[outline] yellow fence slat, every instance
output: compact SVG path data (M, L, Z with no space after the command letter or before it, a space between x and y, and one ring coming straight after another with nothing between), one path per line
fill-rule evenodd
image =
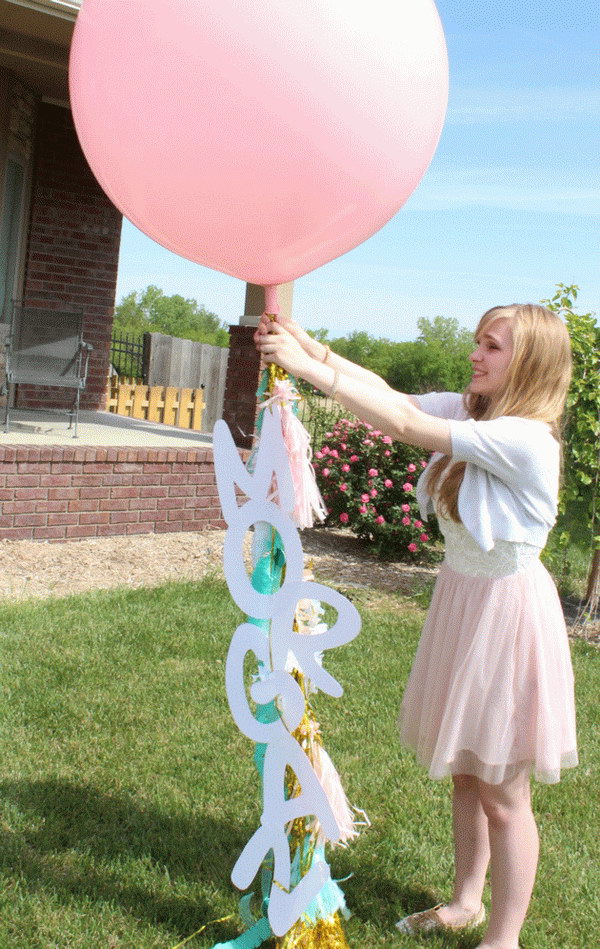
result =
M203 390L199 388L194 390L193 406L191 414L190 425L189 427L193 430L201 430L202 417L204 408Z
M131 384L124 384L119 386L117 397L117 406L116 413L122 415L129 415L129 410L131 403L132 392L134 388Z
M143 420L167 424L190 430L201 431L203 411L205 407L202 388L198 389L154 386L150 387L136 382L123 382L114 376L110 384L109 397L107 401L108 410L113 413Z
M193 389L189 388L183 388L179 390L179 405L176 424L179 428L190 429L192 398Z
M162 420L164 424L168 424L174 426L177 424L177 419L179 404L179 390L175 387L165 387L163 416Z
M147 399L149 387L142 385L137 385L134 390L131 414L133 418L144 420L147 418L148 398Z
M163 422L162 411L164 404L163 393L164 391L162 387L155 386L150 388L148 411L147 420L155 422Z

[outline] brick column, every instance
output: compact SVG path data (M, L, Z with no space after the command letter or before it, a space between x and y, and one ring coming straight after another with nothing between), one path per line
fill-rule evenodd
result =
M223 417L230 429L236 445L241 448L251 447L256 415L257 402L256 395L260 377L260 360L253 343L254 326L232 325L230 329L230 346L225 389Z
M264 308L264 288L249 284L246 291L245 312L240 321L240 325L230 326L230 346L225 389L223 417L230 429L236 445L241 448L250 448L255 425L257 405L256 393L260 379L260 360L255 348L253 340L254 332ZM289 283L279 288L279 300L281 312L291 317L293 284Z

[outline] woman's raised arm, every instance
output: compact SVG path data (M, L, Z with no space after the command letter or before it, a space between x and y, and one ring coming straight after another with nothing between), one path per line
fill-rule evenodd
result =
M451 454L450 426L448 420L434 417L423 412L419 409L416 399L392 389L372 372L366 378L348 374L335 363L316 359L306 351L296 337L289 332L278 322L272 322L264 331L256 333L257 348L266 363L275 363L293 375L302 378L322 391L333 396L352 413L395 439L430 450ZM380 382L379 386L371 381L371 377ZM348 360L341 361L353 366Z
M299 344L305 353L316 361L327 365L352 378L360 380L378 388L387 389L393 391L386 381L370 370L364 368L332 351L329 346L313 338L292 319L278 315L275 321L289 332ZM268 332L273 321L268 316L262 316L255 338L257 345L261 336Z

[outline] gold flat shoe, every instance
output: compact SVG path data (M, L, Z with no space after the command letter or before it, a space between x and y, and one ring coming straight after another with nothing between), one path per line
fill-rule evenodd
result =
M444 923L439 916L438 912L445 904L440 903L430 909L412 914L398 921L395 926L401 933L412 935L436 931L461 931L477 927L485 920L486 912L483 903L478 912L461 924L452 924Z

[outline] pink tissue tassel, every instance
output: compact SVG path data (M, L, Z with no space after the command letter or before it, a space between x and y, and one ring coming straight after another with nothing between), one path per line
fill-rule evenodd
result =
M349 803L342 785L340 777L330 757L322 745L315 743L311 763L331 807L340 831L338 846L342 846L358 836L355 813ZM318 844L323 844L326 840L319 822L315 820L314 832Z
M317 485L314 469L311 463L312 453L309 434L292 409L292 403L300 398L292 383L289 379L275 381L272 395L259 405L262 410L274 404L279 404L281 411L282 432L288 455L295 492L295 507L292 515L296 525L301 529L313 526L315 519L324 520L327 515L327 510Z

